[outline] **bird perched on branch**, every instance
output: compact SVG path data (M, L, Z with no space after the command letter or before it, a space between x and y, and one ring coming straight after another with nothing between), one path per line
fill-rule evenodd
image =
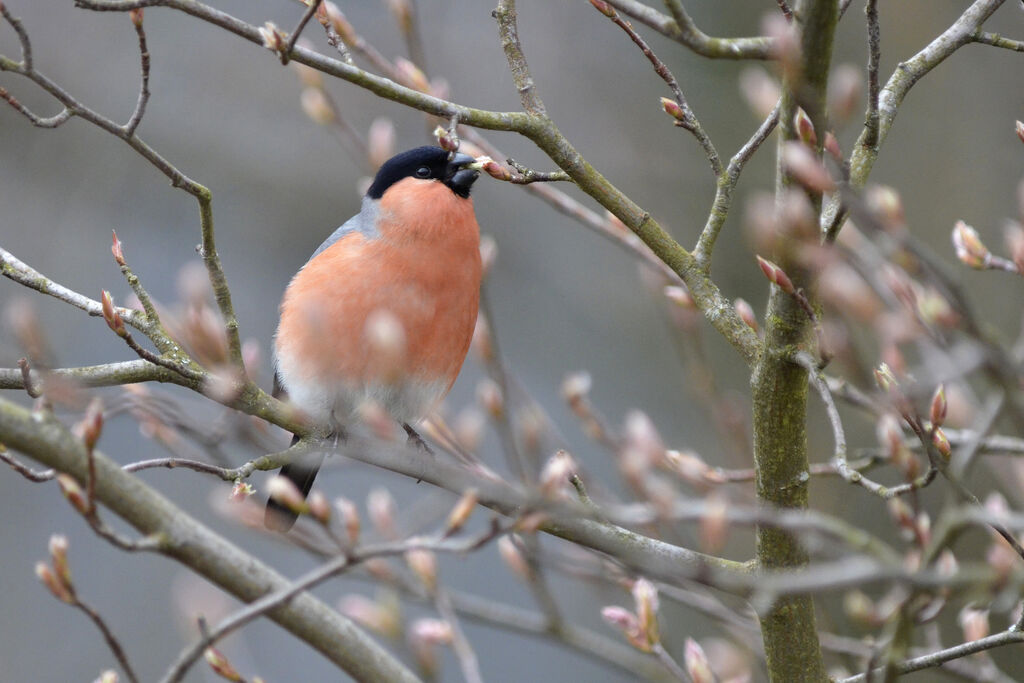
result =
M400 153L382 165L362 201L361 210L321 244L288 285L282 301L275 343L276 378L295 406L341 439L363 405L376 404L405 429L412 439L419 439L413 427L450 391L468 351L477 316L481 273L478 225L469 193L481 167L471 156L426 146ZM293 482L305 498L325 455L313 452L282 468L279 474ZM296 512L271 497L264 520L268 528L285 532L296 522Z

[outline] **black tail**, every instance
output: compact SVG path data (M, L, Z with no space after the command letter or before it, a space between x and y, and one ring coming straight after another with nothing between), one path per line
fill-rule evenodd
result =
M294 483L304 498L308 495L325 456L323 450L304 455L296 461L281 468L279 474ZM291 529L298 517L296 513L271 498L267 503L264 520L266 528L283 533ZM290 445L294 446L299 440L299 436L294 436Z

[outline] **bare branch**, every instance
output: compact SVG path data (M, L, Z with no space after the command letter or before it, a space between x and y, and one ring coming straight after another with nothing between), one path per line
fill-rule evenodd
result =
M716 177L722 174L722 164L716 149L689 105L675 77L664 63L657 56L646 42L633 28L628 21L624 21L606 2L595 6L614 23L621 28L640 49L662 79L673 93L674 100L679 109L676 115L682 117L677 119L676 124L692 133L702 147L709 162L713 173Z
M517 25L517 16L515 0L499 0L497 8L492 12L492 16L497 20L501 42L505 55L524 109L528 114L542 118L546 118L546 110L542 101L539 96L520 44Z
M132 22L138 37L141 67L141 84L136 106L128 122L124 126L125 134L129 137L133 136L144 115L147 104L150 97L149 85L150 65L150 54L148 50L146 36L143 24L143 15L141 9L131 13Z
M636 0L606 0L613 7L671 39L684 45L697 54L711 58L743 60L748 59L770 60L775 58L771 39L764 37L718 38L709 36L700 31L683 9L681 3L677 1L669 7L671 12L675 7L679 12L673 12L675 18L667 16Z
M867 69L868 79L868 108L864 127L865 137L863 144L874 149L879 141L879 78L880 54L880 31L877 4L877 0L867 0L865 11L867 23L868 53Z

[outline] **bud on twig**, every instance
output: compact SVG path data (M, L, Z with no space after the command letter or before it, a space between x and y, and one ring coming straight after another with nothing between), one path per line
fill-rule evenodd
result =
M273 477L268 481L266 486L269 497L293 513L301 515L308 512L308 506L299 489L291 480L282 476L278 475Z
M456 152L458 149L458 139L454 136L453 132L439 125L433 130L433 135L437 138L439 146L446 152Z
M611 625L620 629L626 637L629 643L641 651L650 652L651 646L643 637L638 618L626 609L618 606L605 606L601 612L602 618Z
M367 138L368 155L369 161L373 168L378 168L394 155L396 133L394 124L390 119L383 117L378 117L371 122Z
M315 123L322 125L327 125L333 123L336 118L335 111L323 90L318 87L305 87L300 94L300 105L306 115Z
M976 230L960 219L955 225L952 235L952 239L957 258L970 267L977 269L984 269L990 257L990 252L982 242Z
M129 16L133 26L137 29L141 28L143 24L144 12L143 8L136 8L129 11Z
M734 302L734 309L742 321L746 324L755 332L759 331L759 326L754 312L750 304L744 298L737 298Z
M56 475L56 479L61 492L69 502L80 514L85 515L91 514L91 510L84 491L75 479L66 473Z
M1015 131L1019 139L1024 143L1024 122L1017 120L1015 123Z
M324 494L319 490L314 490L309 495L307 501L308 508L310 515L320 524L325 526L330 523L331 513L331 509Z
M707 657L702 647L696 641L687 636L685 643L684 656L685 668L693 683L716 683L716 679L712 671Z
M111 251L116 263L120 266L125 266L126 264L123 253L122 243L117 236L116 231L112 230L112 242Z
M501 181L508 181L512 180L513 176L512 172L505 166L487 156L477 158L477 162L481 164L481 169L490 176L495 179Z
M815 132L813 123L807 114L803 109L798 107L794 117L794 127L800 140L806 145L812 149L816 147L817 143L817 136Z
M635 581L632 590L638 623L642 634L648 644L652 646L660 641L657 617L657 613L659 609L659 603L657 589L651 582L644 578L640 578Z
M674 100L666 97L661 97L660 102L663 110L678 122L683 122L687 120L686 114L682 107Z
M1014 221L1009 223L1004 230L1005 243L1011 259L1015 264L1019 274L1024 274L1024 229L1021 224Z
M73 603L74 599L73 595L65 584L59 579L51 568L44 562L41 561L36 564L35 569L36 576L43 584L57 599L69 604Z
M347 539L350 545L354 546L358 543L360 532L361 522L357 507L351 500L343 497L335 498L334 505L340 516L346 532Z
M459 500L450 512L446 522L446 528L445 535L450 535L459 531L465 524L474 511L476 506L479 501L479 497L476 489L472 488L466 490Z
M118 312L115 310L111 296L108 291L103 290L101 294L101 304L103 317L109 328L122 338L128 336L122 319Z
M534 577L528 563L520 551L512 537L508 534L498 539L497 545L501 558L514 574L524 581L531 581Z
M504 398L502 394L501 389L497 383L489 378L485 378L479 382L476 389L477 401L492 418L497 419L503 415L504 411Z
M930 406L930 420L934 428L941 427L944 423L947 415L948 407L944 384L940 384L933 395Z
M118 675L115 671L111 670L105 670L100 675L93 683L118 683L119 680Z
M670 302L686 310L696 310L696 304L689 292L685 287L674 285L664 286L663 293Z
M990 632L988 614L988 610L984 610L971 606L967 606L960 613L958 617L959 624L963 632L965 641L968 642L979 640L988 636Z
M421 582L429 593L433 594L437 587L437 564L436 555L431 551L424 549L414 549L405 552L405 559L408 566Z
M616 16L616 12L608 3L603 0L590 0L591 4L600 12L608 18L612 18Z
M786 293L791 295L795 293L795 288L791 280L781 268L772 262L760 256L757 256L758 265L767 279L774 284L778 286Z
M405 86L424 93L429 93L431 87L429 81L423 71L415 64L409 60L403 57L397 57L394 62L396 77L399 82Z
M803 143L794 141L788 141L783 143L781 155L783 164L786 169L794 178L808 189L816 192L827 193L835 190L836 184L815 153Z
M287 43L287 39L282 31L278 28L274 22L267 21L263 26L258 28L264 47L279 55L282 53Z
M71 592L72 588L71 576L67 557L68 545L68 541L65 536L54 534L50 538L48 547L54 572L58 580Z
M883 362L874 370L875 380L881 390L887 393L899 389L899 385L898 381L887 363Z
M540 487L543 496L550 498L556 496L567 482L569 478L576 470L576 465L570 454L564 450L558 450L546 463L540 475Z
M245 680L241 675L221 652L212 647L208 647L204 652L204 659L216 675L234 683L239 683Z
M398 537L395 525L396 515L396 502L388 490L383 488L375 488L368 493L367 500L367 512L374 527L381 536L388 539L394 539Z
M951 456L951 445L947 437L941 428L937 428L934 433L933 442L936 448L947 462Z

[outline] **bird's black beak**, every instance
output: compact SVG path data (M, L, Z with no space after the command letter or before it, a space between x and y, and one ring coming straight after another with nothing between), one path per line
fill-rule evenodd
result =
M445 184L456 194L465 198L469 196L472 185L479 176L480 163L474 158L466 154L455 153L447 164Z

